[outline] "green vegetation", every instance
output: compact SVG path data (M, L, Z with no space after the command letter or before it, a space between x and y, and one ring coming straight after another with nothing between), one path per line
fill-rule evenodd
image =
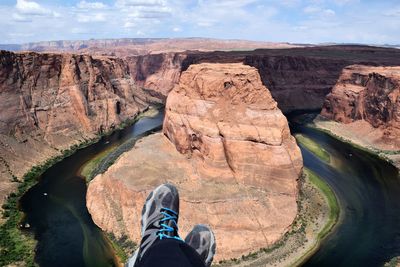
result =
M400 256L398 257L392 258L389 262L385 263L384 267L395 267L399 266L400 262Z
M92 175L97 166L99 165L115 147L111 147L111 148L105 150L95 156L90 160L84 164L80 171L80 175L81 175L88 178L88 180L91 180L93 176L94 175Z
M137 244L136 244L130 240L129 239L126 235L124 235L118 238L112 233L108 233L107 235L110 242L116 254L120 261L120 262L125 263L132 254L133 254L137 247Z
M159 107L149 107L142 112L135 116L134 118L130 119L127 120L121 123L118 127L118 129L122 129L133 124L139 120L145 117L152 117L156 116L159 112Z
M22 181L18 180L14 175L12 180L19 183L17 191L12 193L8 196L7 201L2 205L3 211L2 215L5 222L0 227L0 266L3 266L18 262L25 266L38 266L34 261L34 254L36 243L32 234L27 231L22 231L19 226L23 220L23 214L19 209L19 199L33 186L37 183L37 179L51 166L65 158L73 154L78 150L88 146L98 141L102 136L111 134L115 130L121 129L129 125L146 116L154 116L159 112L154 107L146 110L132 119L124 122L117 128L97 136L96 138L84 141L78 144L76 144L65 150L61 150L59 155L52 158L40 165L32 167L22 178ZM122 260L125 255L121 252L127 253L136 245L123 237L112 242L114 247L121 251L120 257ZM95 157L94 161L84 171L88 174L109 154L109 150ZM109 160L107 166L112 165ZM122 149L127 149L127 145Z
M0 266L2 266L16 262L23 262L25 266L36 266L34 259L34 250L37 243L29 232L24 232L20 230L20 225L23 219L23 214L19 209L19 200L28 190L30 188L37 183L37 179L43 172L56 163L69 156L79 149L87 146L94 142L93 140L86 140L80 144L73 145L70 149L63 150L61 155L52 158L40 165L32 167L23 177L22 181L15 180L19 183L17 191L9 195L6 202L3 205L3 217L5 221L0 227Z
M295 137L298 142L304 147L320 159L325 162L329 163L330 161L330 156L328 152L317 143L311 139L301 134L296 134Z
M318 239L322 240L330 231L332 228L336 223L339 217L340 209L336 196L328 184L324 181L316 174L310 170L306 168L305 168L304 172L305 172L312 184L318 188L322 193L326 199L330 210L328 222L326 224L319 234Z
M390 164L394 165L394 161L389 157L392 155L396 155L400 154L400 151L394 150L383 150L372 147L369 147L360 145L349 139L347 139L332 132L330 130L319 127L312 123L308 123L307 127L326 134L334 138L355 148L365 152L376 156L385 161L390 163Z
M32 178L35 172L30 172L25 176L29 179L19 185L17 193L10 194L6 202L3 206L4 211L2 216L6 219L5 223L0 226L0 267L15 262L24 262L24 265L29 266L35 266L34 259L34 254L35 240L28 234L21 234L19 227L19 225L22 219L22 214L18 209L18 201L20 196L31 186L36 182Z
M147 132L135 137L129 139L123 143L112 147L98 154L87 162L85 164L80 170L80 174L85 178L87 182L91 181L96 175L103 173L117 160L120 155L129 150L134 146L137 140L148 134ZM153 117L158 114L158 110L154 108L150 108L137 116L132 120L127 121L124 123L124 127L127 125L131 125L140 119L146 117Z

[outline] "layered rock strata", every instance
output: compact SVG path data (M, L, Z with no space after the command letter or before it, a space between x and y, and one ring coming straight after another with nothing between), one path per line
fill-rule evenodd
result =
M344 69L337 83L330 94L327 97L321 115L326 118L340 123L339 129L353 134L355 138L368 145L383 150L400 150L400 141L398 137L400 136L400 67L375 67L360 65L351 65Z
M60 151L72 145L94 137L98 134L114 128L124 121L132 118L151 103L161 101L137 85L131 74L128 64L122 59L102 57L94 57L87 55L16 53L1 51L0 59L0 165L2 189L1 194L1 201L18 184L10 182L14 177L20 178L32 166L61 153Z
M179 188L181 200L180 231L182 236L189 232L192 226L197 223L209 224L216 233L218 250L216 260L234 258L263 247L269 246L278 240L291 224L297 213L297 180L301 172L302 162L300 151L290 133L286 119L278 108L267 88L263 86L259 75L256 69L242 64L200 64L191 66L182 75L179 83L168 96L162 134L151 135L138 142L132 150L122 155L113 166L90 182L87 195L87 206L96 224L106 231L113 232L118 236L125 235L138 243L140 239L140 218L142 206L146 196L155 186L165 182L172 182Z

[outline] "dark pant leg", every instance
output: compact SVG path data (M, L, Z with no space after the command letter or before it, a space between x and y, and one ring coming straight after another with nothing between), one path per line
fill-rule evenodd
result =
M195 250L184 242L172 239L164 239L156 242L143 256L138 267L200 267L206 267L203 261Z

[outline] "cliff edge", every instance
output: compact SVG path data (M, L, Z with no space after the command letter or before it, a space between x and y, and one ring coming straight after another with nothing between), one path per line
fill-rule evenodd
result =
M380 153L386 154L400 167L400 141L398 137L400 134L400 66L376 67L361 65L352 65L343 69L341 76L331 92L325 100L321 115L315 122L318 126L326 129L341 137Z
M255 68L241 64L201 64L190 66L182 75L179 83L168 96L162 135L158 133L147 137L138 142L132 150L123 154L106 172L95 177L89 184L87 195L87 206L96 224L107 232L112 232L117 236L126 235L135 242L140 242L140 218L142 206L146 196L156 186L165 182L172 182L179 188L181 200L180 224L180 233L183 237L190 231L194 224L201 223L209 224L215 232L217 239L217 251L216 260L235 258L263 247L268 247L279 239L292 223L297 213L297 206L296 202L298 189L297 181L302 168L302 159L300 151L294 139L290 134L287 122L267 88L263 86L259 74Z

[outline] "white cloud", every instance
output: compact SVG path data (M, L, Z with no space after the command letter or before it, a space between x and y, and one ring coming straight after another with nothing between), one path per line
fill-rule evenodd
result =
M124 28L133 28L137 26L137 24L133 22L129 21L127 21L126 23L125 21Z
M132 18L147 19L157 19L164 18L170 16L170 12L162 10L138 10L128 15L128 17Z
M83 9L105 9L107 7L104 3L100 2L90 2L82 1L77 4L77 6L78 8Z
M388 16L396 17L400 17L400 7L396 8L394 8L390 10L383 12L383 15Z
M17 0L16 8L19 13L30 15L48 15L52 14L51 10L44 8L36 2L23 0Z
M119 7L135 7L139 6L143 7L156 6L165 6L166 4L164 0L117 0L116 2L116 6Z
M200 36L220 38L229 38L300 42L373 42L400 43L400 6L386 1L371 1L367 3L357 0L75 0L76 4L72 6L61 0L54 1L46 0L16 0L11 4L5 4L0 0L0 36L4 37L0 42L27 42L43 40L70 39L111 38L143 36L150 37L183 36L182 31L187 37Z
M89 34L90 32L89 30L81 27L75 27L71 29L71 33L76 34L82 35L85 34Z
M334 3L338 5L345 5L349 4L358 3L361 1L359 0L334 0Z
M305 13L311 15L321 16L326 17L331 17L335 15L336 14L334 10L330 9L325 9L318 6L308 6L303 9L304 14Z
M200 0L199 3L204 6L204 5L212 7L221 8L232 8L232 9L244 7L248 5L253 4L259 2L258 0Z
M101 13L97 13L93 14L79 14L77 19L79 23L80 22L84 23L91 22L102 22L106 21L106 17L105 14Z
M334 16L336 14L335 11L334 11L331 9L325 9L321 12L323 12L323 15L330 16Z
M13 20L17 22L30 22L33 20L27 17L17 13L13 13L12 16Z
M304 13L310 14L315 13L317 13L321 11L321 8L316 6L308 6L303 9Z
M281 0L280 3L285 6L290 7L294 7L299 5L300 3L301 5L301 0Z

